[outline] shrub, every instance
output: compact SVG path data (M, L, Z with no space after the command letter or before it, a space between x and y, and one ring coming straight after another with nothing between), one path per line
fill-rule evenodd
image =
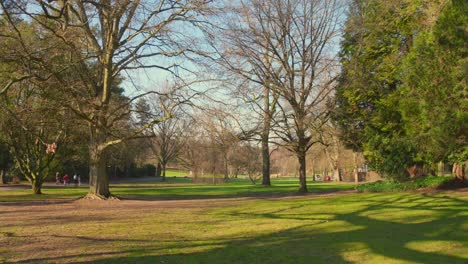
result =
M415 190L421 188L433 187L437 187L454 179L451 177L443 177L430 176L426 177L420 178L403 182L381 181L377 181L377 182L358 185L357 184L356 189L360 192L395 192L400 191Z

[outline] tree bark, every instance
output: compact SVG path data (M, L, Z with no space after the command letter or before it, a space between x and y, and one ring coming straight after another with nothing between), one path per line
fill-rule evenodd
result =
M270 173L270 162L269 141L270 125L271 121L270 104L269 95L270 97L270 90L268 87L264 87L264 124L261 138L262 150L262 185L267 186L271 186Z
M0 184L4 184L6 183L5 181L5 177L6 173L5 170L1 169L3 170L0 170Z
M340 177L339 168L337 167L335 167L333 171L333 180L337 182L340 182L341 181Z
M109 198L111 195L109 189L109 179L108 175L106 171L106 164L104 154L103 152L99 150L98 146L92 146L90 149L90 164L89 185L90 187L89 194L97 197L103 199Z
M161 164L159 161L156 168L156 177L161 177Z
M359 183L358 165L357 162L357 153L355 152L353 152L354 166L353 172L356 185L357 184Z
M444 162L442 161L440 161L437 166L437 170L438 172L437 171L438 176L444 176Z
M300 187L298 191L298 192L302 193L306 193L308 192L307 188L306 177L306 151L302 148L304 147L300 147L300 149L297 154L299 165L299 175Z
M162 180L165 181L166 179L166 163L162 163Z
M228 159L226 154L225 153L223 158L224 168L224 180L228 180L229 178L228 163Z
M42 186L42 183L34 179L32 181L32 190L34 194L38 195L42 194L41 190Z
M454 163L453 165L453 169L452 171L454 176L460 180L465 181L467 180L464 174L463 163Z

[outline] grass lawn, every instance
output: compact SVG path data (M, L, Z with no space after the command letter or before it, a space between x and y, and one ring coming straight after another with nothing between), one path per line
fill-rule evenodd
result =
M338 194L322 193L303 196L268 196L263 194L274 192L285 194L297 188L297 181L285 180L270 188L248 185L242 182L214 186L154 183L116 185L112 187L113 193L127 198L120 201L94 201L69 199L85 193L87 189L50 189L50 197L63 198L58 202L11 202L14 198L25 199L19 191L0 191L0 199L9 202L0 204L0 262L45 263L320 263L468 263L468 192L445 192L429 193L415 192ZM320 191L343 190L351 186L342 184L311 184L309 189ZM187 199L183 193L197 199ZM140 198L149 200L136 200L128 198Z
M181 177L168 177L166 182L154 181L155 182L111 184L110 188L112 193L117 196L126 199L194 199L217 198L224 198L244 196L261 196L294 195L298 188L298 179L292 178L276 179L272 179L272 186L266 187L259 185L252 185L247 179L233 179L228 183L218 185L196 184L191 184L189 179ZM46 187L43 188L43 195L37 196L32 194L30 189L26 189L5 191L0 190L0 202L28 201L37 200L74 199L82 198L87 192L89 187L76 187L70 186L57 188L56 186ZM343 184L316 182L308 182L309 186L309 191L313 193L322 192L331 192L341 190L347 190L355 188L353 184Z
M172 169L166 169L166 176L169 177L175 176L179 177L188 176L189 174L189 172L184 170Z

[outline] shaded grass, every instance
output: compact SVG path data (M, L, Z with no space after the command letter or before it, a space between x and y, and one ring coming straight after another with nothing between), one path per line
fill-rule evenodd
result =
M121 207L114 208L112 203L95 205L99 210L71 204L66 209L50 207L42 208L52 218L41 218L40 212L28 212L22 223L14 222L13 218L7 218L8 214L0 214L0 226L8 225L14 236L0 239L8 244L7 252L0 252L6 261L28 263L166 263L433 263L465 263L468 259L468 198L458 193L443 193L431 195L412 193L389 193L385 194L357 194L327 198L307 198L231 200L214 205L212 201L191 201L195 206L180 205L173 201L153 202L125 201ZM52 241L56 244L37 252L31 250L38 241ZM57 245L73 245L58 254L54 253ZM23 245L16 254L11 253L15 245ZM28 224L34 220L41 228ZM77 212L75 217L67 217L71 212Z

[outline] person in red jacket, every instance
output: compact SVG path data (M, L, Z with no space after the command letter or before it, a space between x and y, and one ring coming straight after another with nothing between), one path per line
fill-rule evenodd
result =
M68 174L66 174L63 176L63 180L65 187L68 183L69 178Z

